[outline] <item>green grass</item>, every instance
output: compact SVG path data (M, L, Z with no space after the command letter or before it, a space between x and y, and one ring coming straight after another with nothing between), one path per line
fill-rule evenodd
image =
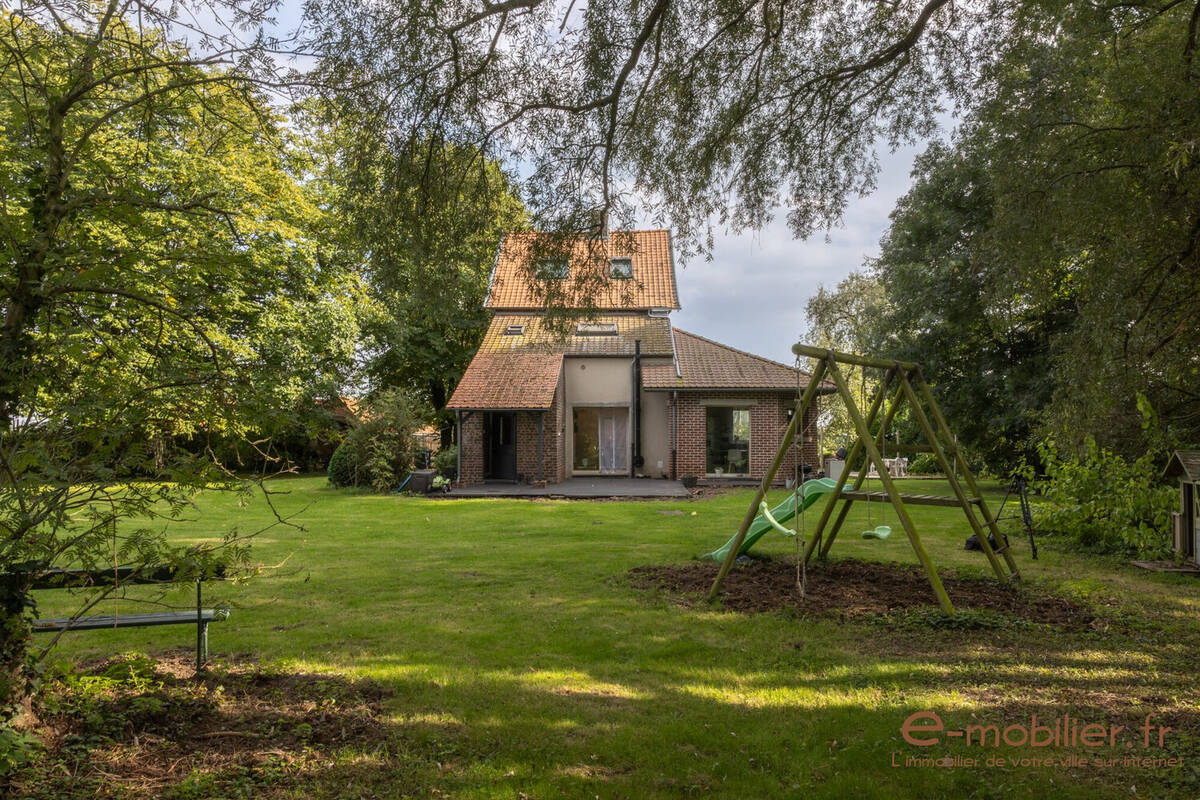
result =
M632 590L621 578L632 566L683 562L722 543L745 511L749 490L694 502L541 502L494 500L432 500L330 491L319 477L289 480L277 503L285 513L303 508L303 532L276 528L257 541L256 556L278 568L245 584L216 584L208 594L233 605L232 617L210 631L216 655L247 656L285 669L370 677L393 689L387 708L404 768L382 769L369 753L341 753L339 780L350 774L364 796L515 797L1039 797L1196 796L1200 790L1194 763L1182 770L1131 768L895 768L890 760L908 755L1044 756L1044 749L905 745L900 725L914 711L935 710L953 727L973 722L1028 723L1030 710L1108 723L1158 713L1190 731L1173 738L1172 754L1197 751L1200 582L1140 572L1121 563L1046 546L1035 563L1022 543L1014 547L1026 582L1074 597L1097 608L1099 630L1073 633L1021 626L963 630L775 614L740 615ZM956 509L920 507L912 512L935 564L969 575L990 574L982 554L961 550L967 527ZM86 659L124 651L158 652L188 644L186 627L68 634L57 652L64 658ZM252 530L269 517L263 504L240 509L232 496L201 497L197 521L178 525L179 538L215 537L233 525ZM832 556L915 563L908 541L889 511L895 534L885 542L857 538L866 516L856 512ZM314 776L299 796L344 796L349 790ZM755 551L790 559L792 542L770 533ZM63 592L39 595L43 615L70 610ZM946 493L935 481L903 482L911 492ZM1078 747L1052 750L1051 755L1093 754Z

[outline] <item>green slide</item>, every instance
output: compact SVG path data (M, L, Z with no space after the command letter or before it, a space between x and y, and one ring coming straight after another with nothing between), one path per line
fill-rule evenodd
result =
M827 477L806 481L798 489L801 511L813 505L818 499L836 488L837 482ZM745 555L762 536L774 527L765 515L760 513L752 523L739 551L739 555ZM794 509L793 495L789 494L783 501L770 511L770 517L781 524L792 519ZM727 555L737 533L721 548L700 557L705 560L723 561Z

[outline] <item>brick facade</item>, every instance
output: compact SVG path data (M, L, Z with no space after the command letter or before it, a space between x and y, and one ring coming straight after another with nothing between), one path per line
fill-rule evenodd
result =
M759 479L765 475L775 455L788 423L787 410L795 406L795 393L747 392L703 393L687 392L678 394L677 413L676 477L705 475L706 461L706 408L709 403L726 405L731 400L746 400L750 408L750 432L749 477ZM804 430L810 433L802 445L790 448L776 477L776 483L781 484L794 475L798 454L800 463L812 464L814 477L819 468L816 435L817 408L815 404L805 413Z
M750 478L761 479L769 468L788 423L787 412L795 403L795 393L757 392L680 392L677 407L676 477L705 475L706 462L706 406L713 401L724 404L732 399L745 400L750 408ZM550 409L546 411L543 421L543 479L550 483L562 482L568 474L565 456L569 427L566 423L565 395L561 381ZM484 411L463 412L460 447L461 465L460 485L478 484L484 481ZM516 427L517 470L523 481L536 481L538 473L538 412L523 411L515 413ZM774 482L781 485L794 475L797 453L801 462L813 465L814 474L820 469L815 432L818 410L815 405L806 412L805 428L810 434L800 447L790 448Z
M459 448L461 467L459 478L459 485L468 485L482 483L484 479L483 475L484 457L483 452L484 444L483 427L484 411L463 411L461 415L461 426L459 434Z
M561 482L565 477L565 432L563 421L565 406L563 386L561 379L551 406L543 415L543 479L551 483ZM484 449L486 445L484 434L484 411L463 411L460 437L461 469L459 485L479 484L484 481ZM527 482L536 480L538 476L538 420L542 413L537 411L515 411L515 441L517 453L517 471L521 479Z

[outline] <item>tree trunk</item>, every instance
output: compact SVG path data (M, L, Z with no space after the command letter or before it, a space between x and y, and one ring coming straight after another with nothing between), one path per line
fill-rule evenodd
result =
M29 667L28 648L31 632L30 620L27 612L32 605L27 584L22 578L0 579L0 725L7 723L22 709L31 692L33 674Z

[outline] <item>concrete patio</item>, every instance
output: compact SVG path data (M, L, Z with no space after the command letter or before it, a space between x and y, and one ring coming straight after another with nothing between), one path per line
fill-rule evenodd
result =
M689 498L689 493L679 481L656 479L638 479L611 477L580 478L576 476L560 483L543 486L534 486L509 482L491 482L454 489L449 493L449 497L472 498L491 497L502 498L554 497L578 499L611 498Z

